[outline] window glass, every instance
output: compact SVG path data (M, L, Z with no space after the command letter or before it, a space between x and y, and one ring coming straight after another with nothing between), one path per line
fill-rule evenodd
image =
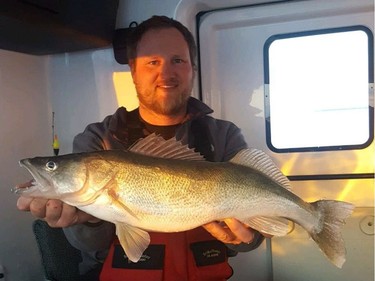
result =
M280 152L287 151L349 149L367 146L373 139L373 115L370 102L373 89L373 75L372 32L363 26L352 27L272 36L265 44L265 66L267 138L268 145L272 150Z

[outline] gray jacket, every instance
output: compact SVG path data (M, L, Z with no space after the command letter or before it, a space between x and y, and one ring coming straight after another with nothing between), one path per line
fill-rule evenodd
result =
M122 107L117 110L113 115L108 116L101 122L88 125L84 131L76 136L73 143L73 152L86 152L98 150L126 149L138 139L154 132L161 135L166 138L175 135L177 139L195 149L205 156L208 161L219 162L229 161L237 152L247 147L245 140L238 127L228 121L216 119L208 115L213 112L207 105L194 98L190 98L188 103L187 118L183 123L177 126L163 127L149 125L142 121L138 109L128 112ZM64 229L65 234L70 243L82 252L83 261L79 272L84 273L88 271L104 260L106 256L115 232L114 225L107 222L95 224L85 224L77 225ZM263 240L263 237L259 233L253 243L236 246L232 245L226 245L231 249L237 251L248 251L258 247Z

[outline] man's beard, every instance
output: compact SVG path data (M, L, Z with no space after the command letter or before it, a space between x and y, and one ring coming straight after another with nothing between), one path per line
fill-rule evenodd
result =
M170 97L166 100L155 99L155 101L151 104L147 106L156 113L164 115L176 115L180 113L181 113L181 111L186 109L187 101L190 94L188 95L184 93L183 95L173 96Z
M192 88L192 82L187 89L184 89L182 93L171 93L169 97L167 98L160 99L157 97L157 93L148 94L144 95L138 95L140 103L157 114L166 115L171 115L171 116L180 114L182 111L186 111L187 102L190 96Z

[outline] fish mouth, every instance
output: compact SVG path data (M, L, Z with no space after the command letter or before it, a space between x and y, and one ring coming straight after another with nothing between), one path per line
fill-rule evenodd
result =
M24 194L31 193L35 190L36 183L35 179L34 179L27 182L16 186L12 188L11 187L11 192L16 193L14 194L20 195Z
M22 195L27 196L35 195L41 191L50 189L50 184L48 180L44 178L30 162L29 159L24 159L19 161L19 165L24 168L26 168L33 178L33 179L25 183L16 186L11 189L11 193L12 192L18 195Z

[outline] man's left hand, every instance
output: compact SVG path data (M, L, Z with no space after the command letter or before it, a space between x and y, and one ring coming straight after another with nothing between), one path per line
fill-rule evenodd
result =
M218 222L211 222L202 226L213 236L220 241L224 243L231 244L236 244L245 243L249 244L253 241L254 237L254 233L255 231L248 226L235 219L225 219L224 221Z

